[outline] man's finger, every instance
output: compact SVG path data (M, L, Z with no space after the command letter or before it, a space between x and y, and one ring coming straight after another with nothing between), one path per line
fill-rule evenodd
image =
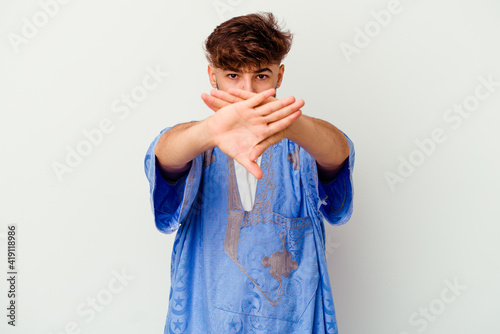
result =
M234 88L230 88L228 91L229 94L238 98L246 100L251 98L258 94L248 91Z
M257 113L262 116L266 116L276 111L284 108L294 103L296 99L292 96L290 96L288 97L271 102L256 108Z
M265 119L266 123L272 123L284 118L297 111L304 106L305 102L303 100L299 100L288 106L280 109L267 115L264 119Z
M230 103L205 93L202 93L201 97L205 104L211 109L216 112L217 111L222 108L230 104Z
M239 163L249 172L258 179L262 179L263 173L261 169L258 164L254 161L256 158L252 160L251 160L247 157L238 156L234 158L238 163Z
M227 92L220 90L213 89L210 93L212 97L213 96L229 103L234 103L242 101L246 99L247 98L243 99L237 96L231 94Z
M261 92L249 99L244 101L244 102L248 107L253 108L259 105L260 104L269 97L275 94L275 90L276 89L272 88Z
M281 138L280 134L278 133L272 136L267 138L263 140L255 146L252 149L249 155L249 160L254 160L264 153L267 148L275 143L279 142Z
M270 137L275 134L285 129L291 125L291 124L301 116L302 113L299 109L291 114L279 120L272 123L268 124L268 128L267 135L266 137Z
M249 91L233 88L228 89L228 93L239 98L243 100L248 100L258 94ZM273 96L271 96L264 100L262 104L260 105L264 104L277 100L277 98Z

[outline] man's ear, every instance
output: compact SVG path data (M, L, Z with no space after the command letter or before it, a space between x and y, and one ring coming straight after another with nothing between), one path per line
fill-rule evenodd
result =
M281 85L283 79L284 71L285 69L284 64L281 64L278 70L278 78L276 88L279 88Z
M216 74L216 70L212 65L208 65L208 74L211 86L216 89L217 89Z

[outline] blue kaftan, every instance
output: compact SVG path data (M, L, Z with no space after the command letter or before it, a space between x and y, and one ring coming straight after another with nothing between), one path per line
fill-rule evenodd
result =
M333 225L341 225L349 220L352 210L352 172L354 161L354 147L349 138L350 155L340 174L329 185L318 182L316 161L302 148L286 139L268 148L262 156L261 165L263 176L258 182L252 211L243 211L236 180L233 160L216 147L197 156L193 161L189 173L175 183L166 182L161 176L156 163L154 148L159 138L168 128L152 142L145 159L145 170L150 183L151 202L157 228L163 233L171 233L177 230L172 255L169 306L164 333L338 333L336 319L325 254L325 236L323 218Z

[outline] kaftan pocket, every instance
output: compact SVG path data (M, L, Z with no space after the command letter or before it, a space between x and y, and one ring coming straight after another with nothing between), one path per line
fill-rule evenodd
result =
M286 218L275 213L261 212L250 212L235 210L230 210L229 215L234 224L228 224L224 246L226 255L233 261L226 262L229 267L217 274L217 287L214 297L215 307L225 311L293 322L298 322L310 302L314 299L319 282L319 273L317 253L314 239L312 222L309 217L295 218Z

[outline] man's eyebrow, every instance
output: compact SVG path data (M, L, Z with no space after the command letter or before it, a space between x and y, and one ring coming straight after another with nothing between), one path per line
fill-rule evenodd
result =
M274 72L269 68L261 68L263 69L259 69L253 72L256 73L260 73L268 71L272 73Z
M257 74L262 73L268 71L272 73L274 72L269 68L265 67L267 68L256 69L258 70L253 71L253 73ZM227 68L222 71L228 72L232 72L241 73L243 72L241 69Z

